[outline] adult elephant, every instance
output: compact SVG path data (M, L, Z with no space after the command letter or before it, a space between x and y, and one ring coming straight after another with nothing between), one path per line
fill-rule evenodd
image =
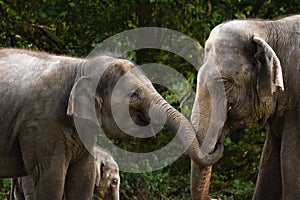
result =
M30 174L35 184L35 199L42 199L61 200L64 193L66 199L92 199L95 180L94 158L87 149L92 147L96 139L95 135L88 136L93 130L88 128L75 126L73 119L83 118L87 124L95 123L100 126L105 133L111 136L122 136L127 135L117 125L114 119L111 106L112 98L112 93L117 82L126 72L130 72L123 84L123 96L116 97L119 102L128 105L130 116L125 112L117 112L118 119L122 119L125 125L131 116L136 125L144 126L150 123L149 110L156 110L156 116L166 116L166 125L172 130L181 132L179 137L184 144L192 144L187 150L188 155L194 160L201 165L211 164L218 159L218 150L213 155L213 160L211 156L203 157L200 153L198 143L195 139L193 127L185 117L167 103L156 91L147 77L130 61L109 56L99 56L88 60L13 49L0 49L0 56L0 178L18 177ZM79 137L76 128L80 128L88 137ZM141 132L130 132L131 135L137 135ZM81 140L90 141L87 146ZM151 123L160 122L158 118ZM90 115L96 110L94 116ZM142 82L143 86L137 85ZM86 171L91 173L80 173Z
M204 62L198 74L197 92L191 118L203 144L201 148L208 152L213 151L216 145L223 142L225 135L231 130L255 123L268 123L268 132L261 159L258 177L253 199L300 199L300 153L300 123L300 107L299 103L300 83L300 16L296 15L276 20L235 20L221 24L214 28L206 42ZM193 199L208 199L208 191L211 167L201 167L192 161L192 191Z

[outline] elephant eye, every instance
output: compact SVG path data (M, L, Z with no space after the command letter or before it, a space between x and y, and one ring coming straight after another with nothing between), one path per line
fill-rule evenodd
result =
M226 84L231 84L232 82L232 80L228 78L222 78L223 83Z
M226 78L222 78L222 80L226 90L231 89L234 85L234 81L230 79Z
M113 179L112 181L112 185L116 186L118 184L118 180L117 179Z
M228 103L227 107L227 111L228 113L231 109L232 111L233 103Z
M140 100L139 93L136 91L135 91L131 94L129 102L132 103L137 101Z

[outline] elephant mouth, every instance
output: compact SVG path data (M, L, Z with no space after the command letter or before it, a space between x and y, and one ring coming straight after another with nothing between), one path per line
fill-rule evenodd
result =
M142 111L138 110L130 110L130 113L131 117L135 124L137 124L139 126L147 126L150 122L149 116L148 118Z
M209 154L213 154L217 151L219 147L224 145L225 138L226 138L230 131L230 129L226 129L228 128L224 129L223 129L217 141L216 142L216 143L212 151L210 152L209 153Z
M231 131L229 130L231 129L227 128L224 127L218 141L218 144L222 144L223 146L225 139L229 133Z

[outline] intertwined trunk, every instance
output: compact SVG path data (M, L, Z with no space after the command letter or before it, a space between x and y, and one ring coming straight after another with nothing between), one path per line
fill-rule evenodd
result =
M215 83L208 79L207 78L208 66L204 64L201 68L198 75L198 79L196 97L193 108L191 117L191 121L195 129L197 134L197 138L200 145L200 149L203 153L209 157L214 150L221 148L223 154L223 144L219 145L219 141L226 118L226 97L225 90L223 84L219 82ZM204 200L209 199L209 188L212 166L208 166L200 165L192 160L191 169L191 192L193 200ZM222 154L218 157L221 158Z
M190 158L201 166L207 166L211 165L217 161L220 157L220 153L218 152L210 154L205 156L201 151L199 145L199 143L196 137L196 134L192 125L184 115L179 112L166 102L161 96L157 94L158 95L154 95L154 98L150 101L155 102L155 103L160 109L161 107L161 111L166 114L166 126L168 127L176 133L177 133L181 142L187 150L186 151Z
M209 196L209 187L212 169L212 166L203 167L196 163L192 161L191 162L191 173L192 175L190 181L191 188L192 194L192 199L195 200L206 200L210 199Z

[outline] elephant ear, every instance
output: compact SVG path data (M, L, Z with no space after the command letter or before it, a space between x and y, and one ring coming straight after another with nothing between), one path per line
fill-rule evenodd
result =
M257 51L255 55L254 56L257 61L258 61L259 65L258 74L259 72L258 79L258 86L259 95L262 101L264 101L276 92L279 92L284 91L284 87L282 69L279 59L274 51L271 47L266 41L261 38L257 36L253 36L253 40L257 45Z
M95 85L95 84L91 78L86 76L83 76L78 79L75 83L71 91L68 103L67 111L67 115L79 118L90 120L94 122L97 124L97 122L101 125L101 121L98 120L102 118L100 116L99 118L101 108L102 106L102 98L95 95L97 85ZM96 119L97 121L96 123L95 121Z

